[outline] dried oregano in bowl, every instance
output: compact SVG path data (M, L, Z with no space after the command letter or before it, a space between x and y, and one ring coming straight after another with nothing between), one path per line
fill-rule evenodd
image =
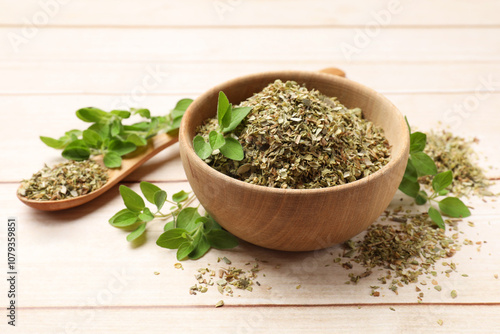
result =
M252 107L251 112L231 134L241 143L245 156L240 162L230 159L216 151L205 160L213 168L225 174L248 183L278 188L306 189L330 187L355 181L374 173L387 164L390 158L390 146L382 130L363 117L361 108L349 109L334 97L327 97L317 90L307 88L293 81L276 80L261 91L241 103L238 107ZM208 140L209 133L217 128L217 117L206 120L196 132Z

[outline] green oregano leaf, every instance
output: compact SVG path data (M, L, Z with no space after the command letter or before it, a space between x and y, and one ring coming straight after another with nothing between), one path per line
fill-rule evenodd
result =
M179 246L187 241L186 234L187 236L187 231L183 229L178 228L168 230L161 234L157 241L157 245L164 248L175 249L179 248Z
M111 115L102 110L98 108L92 107L88 107L86 108L82 108L76 111L76 114L78 118L85 122L98 123L110 119Z
M125 155L132 152L137 148L136 145L130 142L122 141L118 139L115 139L110 142L109 146L109 150L121 156Z
M189 106L193 101L192 99L186 98L178 101L174 109L171 110L171 114L174 119L180 117L178 116L183 116L185 112Z
M142 211L145 207L145 205L144 201L140 195L139 195L134 191L128 187L124 185L120 185L119 190L125 205L128 209L134 212L138 212Z
M149 118L147 119L151 118L151 114L149 109L143 108L131 108L131 111L135 114L142 116L140 117Z
M154 203L156 206L158 211L160 211L165 203L167 198L167 193L161 189L154 194Z
M453 178L452 171L450 170L435 175L432 181L432 187L434 191L438 193L446 188L451 185L453 181Z
M449 192L449 190L445 189L444 189L438 192L439 197L440 196L446 196Z
M426 153L422 152L418 152L411 154L411 160L413 164L416 169L419 176L430 175L434 175L437 173L437 169L435 164L433 160Z
M138 217L138 213L136 212L131 211L128 209L122 209L109 219L109 223L113 226L118 227L125 227L130 226L134 224L139 220Z
M413 181L409 179L405 178L404 177L399 186L399 190L400 190L407 195L411 197L416 198L420 189L420 185L417 181Z
M115 119L111 124L110 132L112 137L114 137L118 135L122 130L122 125L120 121L120 120Z
M426 203L428 199L428 195L427 194L424 190L420 190L417 194L416 198L415 196L415 201L417 205L422 205Z
M67 138L69 141L73 141L77 139L82 135L82 131L81 130L73 129L74 130L70 130L66 132L65 131L65 136L61 137L63 138Z
M194 248L188 255L189 259L195 260L200 258L209 251L209 250L211 246L207 239L205 235L200 234L200 238L196 242L196 243L193 242Z
M126 119L130 117L131 116L131 112L124 110L111 110L110 113L120 118L121 119Z
M209 157L212 153L212 149L209 143L207 143L203 137L199 135L197 135L193 140L193 147L195 151L195 152L201 159L205 159Z
M181 261L188 257L191 252L195 249L197 243L189 241L187 241L179 245L176 256L177 258L177 260Z
M214 229L222 229L222 228L211 216L207 214L206 217L207 219L205 223L204 224L204 232L207 233Z
M228 99L224 92L220 91L219 94L218 98L217 111L217 117L219 125L221 126L223 122L223 119L227 112L230 111L229 108L230 104Z
M91 129L88 129L83 131L82 136L83 141L90 147L97 148L101 145L102 141L102 139L100 135L95 131Z
M99 134L99 135L103 140L110 137L110 125L106 123L95 123L95 124L90 125L88 129L92 130Z
M423 151L426 145L427 135L421 132L415 132L410 135L410 153L414 153Z
M127 136L126 141L134 144L137 146L143 146L147 145L147 141L145 138L141 137L136 134L131 134Z
M440 210L446 215L450 217L458 218L467 217L471 215L470 211L464 203L459 199L455 197L447 197L438 202Z
M151 183L144 181L143 180L140 184L140 188L142 193L148 202L155 204L155 199L154 197L156 192L157 192L162 190L157 186Z
M224 135L215 131L211 131L209 134L209 142L212 149L213 150L219 149L225 144L225 140Z
M127 237L127 241L132 242L132 241L137 239L138 238L142 235L143 235L146 229L146 223L141 223L137 228L137 229L130 233Z
M242 147L239 141L233 138L229 137L225 139L225 144L220 148L220 152L226 157L233 160L238 161L239 161L243 160L244 156L243 148Z
M411 160L408 160L407 165L405 171L404 178L408 179L408 180L413 182L417 182L418 178L418 174L416 169Z
M189 194L183 190L182 190L172 195L172 200L177 203L183 202L184 201L188 199Z
M433 222L435 222L438 227L442 229L445 229L445 224L440 212L434 208L432 207L430 207L428 211L429 216Z
M232 118L232 112L231 114L232 108L232 104L230 103L227 110L222 119L222 121L223 122L219 123L220 130L221 132L225 132L226 128L230 126Z
M153 220L155 218L150 209L146 207L147 208L144 208L143 212L138 215L138 217L142 222L146 222L146 223Z
M252 109L251 107L235 107L237 108L232 108L231 113L230 123L226 128L225 126L223 132L226 133L234 130L242 121L248 114Z
M196 222L201 216L196 208L190 207L188 207L181 210L176 218L176 224L178 228L182 228L188 231L190 231L194 230L196 226Z
M117 153L113 152L108 152L104 155L103 160L103 161L106 167L111 168L116 168L120 167L122 162L122 158Z
M208 241L212 247L219 249L227 249L236 247L238 244L238 239L231 234L224 230L220 229L213 229L206 235L208 240Z
M175 222L173 221L171 221L167 223L164 226L164 231L167 231L175 228Z
M90 155L90 150L83 140L75 140L67 145L63 151L62 156L67 159L70 160L80 161L89 159Z
M68 141L66 140L60 139L56 139L49 137L44 136L40 136L41 141L47 145L48 146L52 148L58 149L62 149L67 145Z

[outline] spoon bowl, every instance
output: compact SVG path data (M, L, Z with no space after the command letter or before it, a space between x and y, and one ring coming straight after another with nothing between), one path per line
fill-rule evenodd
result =
M33 208L44 211L57 211L72 208L86 203L103 194L152 157L164 149L170 146L178 141L178 136L173 136L166 134L158 134L149 140L146 147L136 154L132 153L130 157L122 159L122 164L120 168L108 169L108 181L100 188L92 192L85 195L59 200L48 200L44 201L36 200L30 200L17 193L17 197L25 204ZM96 157L95 160L103 165L102 161L102 157Z
M186 111L179 131L180 151L183 166L190 184L201 204L214 219L229 232L246 241L267 248L290 251L306 251L324 248L347 240L366 229L385 210L395 194L405 171L409 149L409 134L404 118L395 106L386 98L372 89L337 75L315 72L283 71L257 74L241 77L214 87L196 99ZM280 189L250 184L230 177L213 169L195 154L192 143L197 127L208 118L216 115L218 91L223 91L231 102L235 105L258 92L276 79L296 81L309 89L314 88L328 96L334 96L348 108L361 107L364 117L383 129L391 147L391 161L378 171L362 179L343 185L318 189Z

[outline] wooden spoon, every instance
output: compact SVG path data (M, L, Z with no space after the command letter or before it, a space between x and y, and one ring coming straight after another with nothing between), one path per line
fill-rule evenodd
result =
M17 193L18 198L25 204L36 209L46 211L56 211L70 208L78 206L90 201L104 193L152 157L164 149L170 146L178 141L178 136L172 136L165 134L160 134L153 137L149 140L147 145L136 152L131 153L130 158L123 158L121 168L108 169L108 181L104 186L88 194L76 197L59 200L51 200L45 201L33 200L29 200ZM94 159L102 165L102 156Z

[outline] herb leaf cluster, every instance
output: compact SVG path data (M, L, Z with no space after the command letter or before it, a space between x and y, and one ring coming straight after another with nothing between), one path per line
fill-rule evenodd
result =
M125 185L121 185L119 189L121 196L126 207L115 214L109 221L112 226L132 230L126 238L129 242L139 238L146 230L146 224L157 218L165 219L171 217L172 221L165 224L164 231L157 240L157 245L164 248L177 249L177 260L192 259L198 259L212 248L225 249L236 247L238 243L238 239L226 231L211 217L207 213L203 216L198 212L198 208L187 206L194 200L194 196L184 191L176 192L169 200L166 192L154 184L147 182L141 182L140 187L143 197ZM166 203L172 204L168 213L164 214L161 211ZM145 200L156 207L152 210L147 207Z
M220 90L218 98L217 115L218 127L209 133L208 143L201 135L197 135L193 140L193 146L196 153L201 159L205 159L214 153L215 150L219 150L221 154L230 159L240 161L244 159L244 154L242 146L238 140L228 135L227 134L235 129L249 113L252 108L250 107L233 107L224 93Z
M143 197L130 188L124 185L120 185L119 191L126 208L119 211L109 219L109 223L113 226L120 228L128 228L126 229L136 228L127 237L127 241L133 241L142 235L145 231L147 223L157 218L165 218L179 213L182 209L184 204L194 198L194 195L190 198L188 193L181 191L173 195L170 201L167 198L167 193L155 185L148 182L140 182L140 188L142 193L147 202L156 205L153 211L147 207ZM169 214L164 214L160 211L168 201L172 206Z
M135 151L139 147L146 145L148 139L163 131L173 133L179 128L180 122L185 111L192 101L191 99L181 99L168 116L152 116L148 109L139 109L133 108L129 111L123 110L112 110L107 112L95 107L82 108L76 111L76 117L87 123L93 123L84 131L74 129L67 132L58 139L44 136L39 137L47 146L57 149L62 149L62 156L68 160L82 161L96 155L103 155L103 162L107 168L117 168L121 166L123 156ZM130 125L122 124L123 120L130 118L134 114L145 119Z
M455 197L448 197L438 200L438 197L446 196L450 191L446 189L453 183L453 177L451 169L444 172L438 173L435 163L424 151L427 140L426 134L419 132L411 132L411 129L407 121L408 128L410 133L410 154L404 176L399 187L400 190L407 195L413 197L418 205L423 205L429 201L431 204L428 211L429 216L440 228L445 229L445 223L441 214L451 217L460 218L472 215L466 205L459 199ZM433 176L432 181L432 193L429 195L425 190L421 189L418 179L425 176ZM432 206L432 202L436 202L440 210L438 210Z
M172 221L166 224L164 228L165 232L161 234L156 243L158 246L171 249L177 249L177 259L182 260L187 258L195 260L204 255L211 248L224 249L235 248L238 244L238 239L225 230L209 215L200 216L197 208L189 207L183 209Z

